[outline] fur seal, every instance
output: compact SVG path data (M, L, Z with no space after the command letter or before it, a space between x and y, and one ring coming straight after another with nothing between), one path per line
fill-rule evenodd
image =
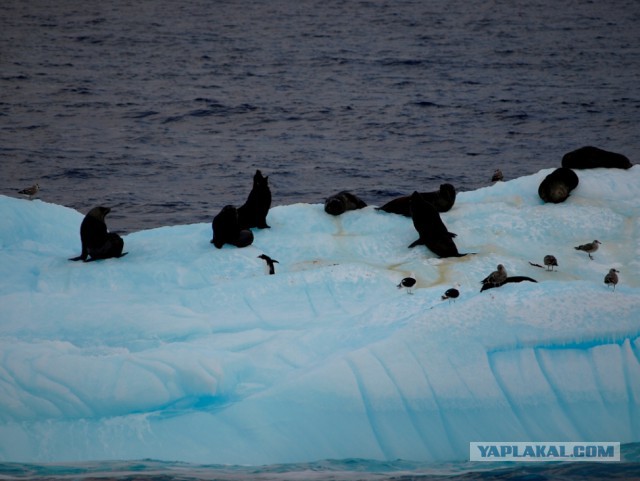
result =
M569 196L571 191L576 188L579 183L579 178L570 168L562 167L557 169L545 177L539 186L538 191L539 196L544 202L559 203L564 202Z
M242 230L254 227L261 229L271 227L267 225L266 218L271 205L272 197L268 182L268 176L263 176L260 170L256 170L253 179L253 186L246 201L242 206L238 208L238 221L239 225Z
M251 245L254 239L253 234L249 229L241 229L238 220L238 209L231 205L227 205L214 217L212 223L213 237L211 241L219 250L226 243L239 247L245 247Z
M75 261L81 260L85 262L114 257L121 257L127 254L122 252L124 247L124 242L118 234L108 232L105 220L106 215L112 210L108 207L98 206L90 210L86 215L81 224L80 233L82 248L81 255L70 259L70 260Z
M460 254L453 240L456 235L448 231L438 212L432 204L424 200L420 193L416 191L411 195L411 215L414 226L419 235L418 239L409 245L409 249L417 245L424 244L427 248L440 257L461 257L467 254Z
M455 187L450 183L441 184L438 191L419 193L423 198L434 206L439 213L447 212L453 207L456 197L456 192ZM400 197L392 200L377 209L390 213L394 213L408 217L411 217L411 209L410 205L411 195Z
M535 279L529 277L523 276L512 276L508 277L502 282L494 284L492 283L485 283L482 287L480 292L493 288L501 287L503 285L507 283L517 283L521 282L526 281L537 283Z
M603 168L613 168L628 169L632 167L630 160L625 156L621 154L604 150L591 146L586 146L565 154L562 159L562 166L567 168L580 169Z
M324 209L326 213L336 216L341 214L347 211L360 209L365 207L368 205L354 194L346 191L342 191L337 194L331 196L326 199L324 205Z

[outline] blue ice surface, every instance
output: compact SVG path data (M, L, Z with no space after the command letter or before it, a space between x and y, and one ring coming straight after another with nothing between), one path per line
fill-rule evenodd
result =
M211 464L258 465L333 459L408 460L423 462L465 461L471 441L640 441L640 166L629 170L601 169L578 172L581 183L564 204L544 204L537 195L538 184L552 169L459 195L452 210L442 215L461 252L475 252L462 258L439 259L424 247L406 248L418 236L410 219L369 208L332 217L318 203L272 207L268 219L271 229L256 230L252 247L214 249L209 223L164 227L125 235L126 257L88 263L68 261L80 253L79 227L84 213L41 201L0 197L0 461L33 462L151 459ZM539 281L509 284L480 293L480 281L502 262L510 275L529 276ZM603 242L592 260L573 247L596 239ZM554 273L535 266L547 254L555 254L560 265ZM412 295L395 286L408 274L419 281ZM615 292L602 281L612 266L621 272ZM265 275L262 252L278 260L275 276ZM444 290L456 286L462 295L454 302L440 300Z

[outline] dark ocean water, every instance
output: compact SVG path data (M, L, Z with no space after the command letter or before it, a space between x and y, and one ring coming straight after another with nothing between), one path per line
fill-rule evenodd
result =
M112 206L108 227L123 233L166 225L209 222L224 204L243 204L256 168L270 176L274 205L322 201L330 194L348 188L372 205L417 190L431 190L448 181L461 191L489 185L494 168L501 167L507 179L558 166L564 153L587 144L623 153L637 164L640 139L640 4L637 0L575 1L386 0L382 1L312 0L209 0L155 1L3 0L0 4L0 194L15 196L20 188L39 182L41 199L86 212L95 205ZM640 479L638 446L627 447L631 461L612 464L574 463L496 466L461 463L443 466L351 460L268 467L210 467L158 462L105 462L54 465L0 464L0 479L398 479Z
M624 153L635 163L640 145L640 3L635 0L585 1L384 0L366 1L328 0L197 0L169 1L3 0L0 4L0 194L16 195L17 190L39 181L42 199L86 211L98 204L112 206L109 227L124 233L164 225L209 222L224 204L243 204L257 167L270 176L274 205L320 201L339 190L349 189L376 206L395 196L418 190L435 189L446 180L462 191L487 185L495 168L500 166L508 179L559 165L563 154L586 144Z
M622 462L593 462L571 463L566 462L504 463L443 463L430 465L399 460L388 462L355 459L335 460L307 463L249 467L242 466L194 465L185 463L144 460L128 462L102 462L67 464L63 463L52 465L0 463L0 479L64 481L79 480L149 481L153 480L172 481L242 481L246 480L265 481L414 481L559 481L582 480L640 480L640 444L621 446Z

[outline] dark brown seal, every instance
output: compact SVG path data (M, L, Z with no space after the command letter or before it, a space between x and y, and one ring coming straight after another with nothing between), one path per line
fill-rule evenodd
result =
M354 194L346 191L342 191L337 194L330 196L325 200L324 209L326 213L336 216L341 214L347 211L360 209L365 207L368 205Z
M70 259L70 260L75 261L81 260L86 262L99 259L105 259L115 257L121 257L127 254L122 252L124 247L124 240L117 234L108 232L105 220L106 215L112 210L109 207L99 206L90 210L86 215L81 224L80 233L82 248L81 255Z
M214 217L212 223L213 237L211 241L218 249L222 248L224 244L230 244L239 247L245 247L251 245L254 239L253 234L249 229L241 229L238 220L238 209L231 205L227 205Z
M414 192L411 197L411 215L414 226L419 235L418 239L409 245L409 249L418 245L424 245L435 254L441 257L460 257L467 254L460 254L454 241L455 234L449 232L438 212L433 205L423 199L420 193Z
M569 196L572 190L576 188L579 183L579 178L570 168L562 167L557 169L545 177L539 186L538 191L539 196L544 202L559 203L564 202Z
M580 169L603 168L613 168L628 169L632 167L630 160L625 156L621 154L604 150L591 146L586 146L568 153L563 156L561 165L567 168Z
M449 211L454 205L456 197L456 192L455 187L450 183L441 184L438 191L420 193L421 196L435 207L437 211L441 213ZM407 195L391 200L378 209L387 212L402 215L407 217L411 217L411 209L410 205L411 195Z
M537 283L535 279L529 277L523 276L513 276L507 277L504 281L497 283L485 283L483 284L480 292L493 288L501 287L503 285L507 283L517 283L521 282L526 281Z
M272 199L270 188L268 182L268 176L263 176L260 170L256 170L253 180L253 186L246 201L242 206L238 208L238 221L239 225L242 230L254 227L261 229L271 227L266 223L266 218L270 208Z

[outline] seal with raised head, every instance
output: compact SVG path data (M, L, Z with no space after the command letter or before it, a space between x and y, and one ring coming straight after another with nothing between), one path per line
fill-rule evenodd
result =
M437 210L416 191L411 195L411 208L412 220L415 228L419 235L418 239L409 245L409 249L418 245L424 245L435 254L441 257L461 257L467 254L460 254L453 239L456 235L448 231Z
M544 202L559 203L564 202L569 196L572 190L578 186L579 182L578 176L570 168L562 167L557 169L545 177L539 186L538 191L539 196Z
M562 166L567 168L580 169L603 168L613 168L628 169L632 167L630 160L625 156L621 154L604 150L591 146L586 146L565 154L562 159Z
M251 245L254 239L253 234L249 229L241 229L238 220L238 209L231 205L227 205L213 218L212 223L213 237L211 242L218 249L222 248L224 244L230 244L239 247L245 247Z
M80 233L82 248L81 255L70 259L70 260L75 261L81 260L86 262L99 259L103 259L115 257L121 257L127 254L122 252L124 247L124 240L117 234L108 232L105 220L106 215L112 210L109 207L99 206L90 210L86 215L81 224Z
M440 185L439 190L431 192L423 192L419 194L435 207L437 211L441 213L449 211L454 205L456 197L456 192L455 188L452 184L446 183ZM402 215L407 217L411 217L411 195L393 199L377 209L387 212Z
M324 208L325 212L335 216L340 215L347 211L361 209L367 206L367 204L354 194L347 191L342 191L325 199Z
M242 206L238 208L238 222L241 229L248 229L254 227L261 229L271 227L266 223L266 218L271 205L272 198L267 176L263 176L260 170L256 170L253 179L253 186L246 201Z

